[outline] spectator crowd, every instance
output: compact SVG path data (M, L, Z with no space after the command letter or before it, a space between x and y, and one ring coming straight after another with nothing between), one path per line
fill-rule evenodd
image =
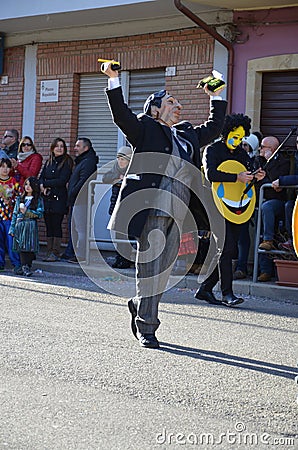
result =
M32 275L32 262L39 251L38 232L38 222L43 218L46 230L47 251L43 261L54 262L62 260L76 263L84 261L87 235L86 229L87 225L85 209L87 202L86 194L78 196L86 181L96 178L98 158L90 140L85 137L78 137L74 147L75 158L70 156L65 140L57 136L50 144L48 156L43 163L43 158L31 137L26 135L20 138L18 130L12 128L4 131L0 148L0 272L5 269L5 257L7 253L15 275ZM259 131L249 132L249 126L238 145L247 157L245 165L250 172L264 171L262 179L255 180L254 186L256 190L256 207L252 216L239 227L239 231L231 257L234 261L233 268L233 279L244 279L252 274L252 249L257 245L260 252L258 281L263 282L270 281L275 275L272 254L277 249L293 254L292 217L296 192L286 186L298 186L298 136L296 142L296 150L289 155L280 146L280 141L274 136L263 136ZM117 200L123 179L131 161L132 151L131 146L125 146L118 149L115 160L108 165L102 179L103 183L111 184L111 199L108 214L112 214ZM116 257L112 266L119 269L131 267L131 262L127 257L127 244L119 242L116 249ZM260 242L256 244L255 239L256 218L259 206L262 222ZM62 252L61 243L63 236L63 220L66 215L68 226L68 243ZM264 183L272 185L265 189L263 203L259 205L258 200L260 188ZM197 257L202 260L199 235L203 230L198 230L197 240L199 247ZM204 151L207 157L214 148L207 146ZM228 279L224 275L227 265L222 264L222 279ZM205 174L211 173L207 165ZM187 267L188 271L193 272L192 267ZM20 224L29 226L21 229ZM236 235L231 231L234 241ZM116 235L120 242L122 236ZM215 144L215 149L219 148L219 144ZM197 273L198 264L194 264Z

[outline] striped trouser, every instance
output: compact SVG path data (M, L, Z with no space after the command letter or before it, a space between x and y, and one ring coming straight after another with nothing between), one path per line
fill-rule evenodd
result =
M143 334L149 333L154 333L160 324L158 317L158 308L159 302L167 284L174 263L177 257L180 244L180 235L178 227L171 217L149 215L144 228L138 242L136 261L136 295L133 299L137 312L136 323L138 331Z

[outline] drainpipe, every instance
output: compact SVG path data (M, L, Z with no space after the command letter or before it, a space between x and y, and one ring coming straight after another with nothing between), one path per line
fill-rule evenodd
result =
M227 48L228 52L228 69L227 92L228 108L228 112L230 112L232 107L232 86L233 76L234 54L234 49L231 43L222 36L205 22L203 21L196 15L185 6L182 4L180 0L174 0L175 7L191 20L206 31L211 36L225 47Z

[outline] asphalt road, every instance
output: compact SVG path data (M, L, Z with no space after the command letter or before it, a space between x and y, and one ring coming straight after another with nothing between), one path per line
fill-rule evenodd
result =
M158 350L142 349L130 332L127 299L120 296L126 289L125 282L103 280L102 286L109 290L110 282L119 285L119 297L96 287L87 277L39 273L30 279L13 277L7 274L0 275L1 296L0 437L0 449L64 450L81 449L134 450L192 448L229 450L238 449L294 449L298 447L297 421L298 415L298 385L293 381L297 371L297 304L247 297L244 304L237 308L218 307L194 300L192 290L173 288L164 295L160 308L161 326L157 333L162 347Z

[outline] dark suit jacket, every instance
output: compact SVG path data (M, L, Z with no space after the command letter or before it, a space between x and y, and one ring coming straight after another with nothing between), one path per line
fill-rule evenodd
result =
M256 165L259 167L263 167L266 172L266 176L260 181L256 185L259 190L264 183L271 183L275 180L281 176L289 175L290 171L290 160L285 158L281 153L277 153L267 164L267 160L261 156L256 157ZM265 188L264 198L267 200L276 199L283 201L287 201L287 193L285 189L280 192L275 191L272 187L268 187L270 188Z
M145 224L150 209L152 190L157 191L167 166L169 158L172 153L172 134L170 128L162 125L146 114L135 115L124 102L121 87L118 88L106 91L114 122L124 133L133 148L133 156L126 176L123 181L118 200L111 219L110 228L139 237ZM226 108L226 101L213 100L209 118L204 124L194 127L188 122L181 122L175 125L178 134L190 143L193 149L193 163L196 167L201 168L200 147L204 146L209 143L220 134L223 124ZM181 151L180 157L191 162L187 152ZM134 194L142 190L142 194L136 200ZM135 205L138 205L138 212L132 217ZM131 195L131 201L123 201ZM196 203L191 199L191 208ZM202 214L202 207L198 209Z

